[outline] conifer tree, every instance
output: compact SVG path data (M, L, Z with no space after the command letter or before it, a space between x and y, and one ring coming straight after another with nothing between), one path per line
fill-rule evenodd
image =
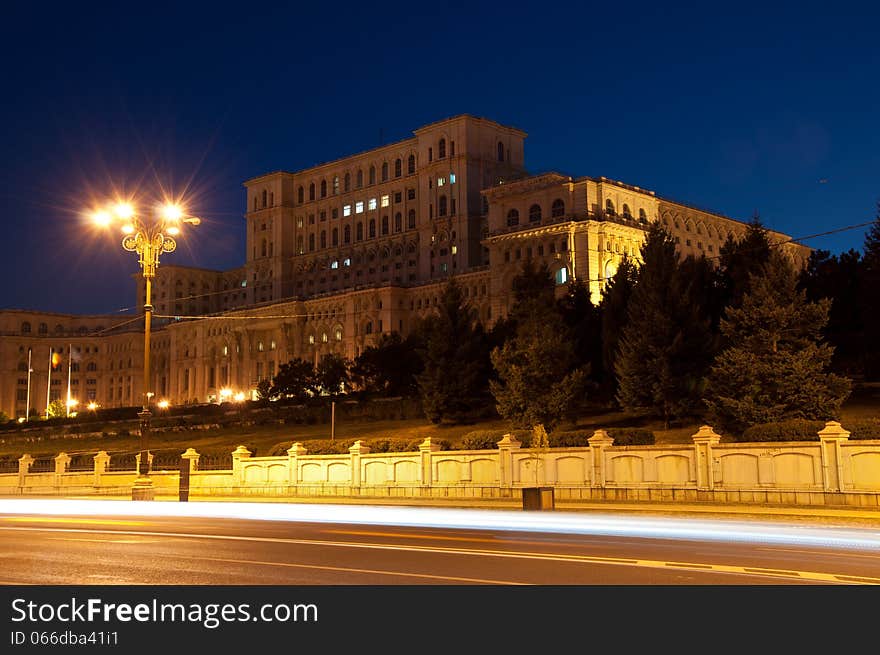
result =
M486 338L481 325L477 322L475 313L466 301L459 285L452 277L443 289L438 308L438 314L430 318L424 325L424 346L420 353L424 368L417 380L423 408L428 419L435 423L453 423L466 420L490 402L487 383L490 372L489 352Z
M828 319L830 299L808 302L805 293L797 288L798 276L791 264L780 254L774 253L758 275L752 276L749 290L738 307L727 307L720 329L730 345L717 356L710 374L707 392L707 404L716 420L723 427L738 431L755 424L794 418L822 420L837 418L840 407L850 392L850 380L827 372L834 350L819 339Z
M693 413L702 408L700 402L714 346L708 319L694 299L690 283L681 272L673 238L660 223L652 223L641 250L642 263L638 272L638 280L628 304L627 323L622 332L615 368L619 386L617 400L626 410L649 409L663 417L666 423Z
M877 299L880 294L880 201L878 201L876 219L867 232L865 238L863 252L863 261L864 265L860 293L860 304L863 310L864 330L864 373L867 380L880 380L880 304Z
M601 322L601 340L603 372L603 384L614 394L617 390L617 379L614 374L615 368L615 362L619 346L620 337L627 322L628 305L638 278L638 271L634 262L628 258L624 258L619 265L611 279L607 281L603 290L600 304Z
M770 258L771 248L768 231L763 225L757 212L749 223L742 239L738 240L729 235L725 242L721 247L718 273L720 277L719 285L720 291L721 307L738 306L743 296L747 291L751 275L757 273Z

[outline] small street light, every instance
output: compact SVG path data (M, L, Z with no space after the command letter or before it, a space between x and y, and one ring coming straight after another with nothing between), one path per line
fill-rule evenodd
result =
M150 475L149 454L147 448L151 420L150 399L154 394L150 390L150 341L152 312L151 295L152 281L155 276L161 254L174 252L177 244L173 237L178 235L183 224L197 225L201 222L199 218L187 216L183 208L176 204L165 204L150 223L146 223L140 219L134 206L127 202L119 202L111 208L102 208L92 213L93 222L100 227L108 228L115 224L119 224L123 234L122 247L126 250L137 254L146 286L145 300L143 409L138 415L140 420L140 459L137 478L132 488L132 500L154 500L155 492Z

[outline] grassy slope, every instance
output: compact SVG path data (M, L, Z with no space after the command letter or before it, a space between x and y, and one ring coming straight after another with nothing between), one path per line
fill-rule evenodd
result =
M271 425L229 428L220 430L166 432L153 434L149 445L152 451L192 448L198 451L230 452L240 443L257 449L257 455L266 455L273 446L280 443L304 442L306 446L309 439L328 439L330 435L330 424L312 425ZM472 430L506 430L512 427L504 420L485 421L476 424L455 426L437 426L425 420L337 421L335 437L340 440L358 438L367 440L375 438L409 440L429 437L448 440L453 443ZM53 455L63 451L72 455L76 453L93 453L102 449L111 452L135 452L139 449L138 436L125 437L89 438L60 438L32 443L24 442L20 439L5 437L0 444L0 456L9 455L20 456L24 451L32 454ZM699 427L698 423L665 430L660 421L621 412L598 411L578 419L576 429L588 430L613 427L643 427L654 431L657 443L691 443L691 437ZM844 407L842 414L842 422L845 428L847 420L880 417L880 385L872 385L858 389Z

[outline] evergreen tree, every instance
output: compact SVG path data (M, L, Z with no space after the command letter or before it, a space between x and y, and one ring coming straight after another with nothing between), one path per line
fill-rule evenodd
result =
M559 299L557 305L563 321L568 328L572 337L575 358L574 363L575 368L589 367L591 378L595 380L601 379L603 367L602 354L602 319L600 309L591 302L589 286L580 280L569 283L566 295Z
M619 265L612 278L607 281L603 290L600 304L601 324L601 341L602 355L603 385L613 396L617 390L617 379L615 375L615 362L619 346L620 337L628 319L628 306L638 278L638 269L633 261L625 257Z
M476 411L486 406L488 399L487 383L490 372L488 344L481 325L477 322L475 313L464 298L461 288L452 277L444 287L438 307L438 314L426 321L424 327L424 346L420 353L424 368L417 378L418 387L426 417L434 423L456 423L472 418Z
M270 393L272 397L291 397L302 400L314 395L317 391L314 368L310 363L297 357L290 361L279 366L279 371L273 379Z
M720 307L738 306L748 289L751 276L759 272L770 259L771 246L767 229L763 225L757 212L749 223L744 237L738 241L729 236L721 247L718 272L719 276Z
M691 282L684 277L679 266L673 238L658 222L650 226L641 250L642 263L638 273L638 280L628 304L627 323L622 332L615 367L619 387L617 398L622 407L627 410L650 409L662 416L666 422L689 415L701 408L701 397L714 346L708 319L695 301Z
M810 255L807 265L800 274L799 287L805 290L807 300L815 302L826 297L832 301L827 325L822 335L835 350L831 366L834 371L845 374L863 372L863 358L866 351L863 317L865 309L861 298L864 273L864 262L859 252L852 249L834 256L828 250L814 250Z
M740 307L728 307L720 328L730 345L717 358L710 373L707 400L711 412L722 427L738 431L755 424L793 418L824 420L836 418L850 390L850 380L827 372L834 348L820 341L821 333L826 324L831 301L827 299L809 303L804 291L797 289L797 273L784 257L775 253L759 274L751 277L751 286Z
M880 201L878 201L876 219L866 234L864 243L863 254L864 265L860 289L860 304L863 309L864 331L864 373L867 380L880 380L880 303L878 303L878 290L880 290Z

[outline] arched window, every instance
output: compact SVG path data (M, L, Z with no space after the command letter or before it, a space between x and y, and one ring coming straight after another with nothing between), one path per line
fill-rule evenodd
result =
M372 164L369 169L369 184L373 186L376 182L376 170L375 168Z
M557 285L567 284L568 280L568 273L567 268L564 267L557 270L555 274L555 281Z
M446 216L447 210L447 198L445 195L441 195L438 200L438 216Z
M368 227L368 238L375 238L376 234L376 223L375 219L370 219Z
M388 180L389 170L388 164L387 162L383 162L381 169L381 179L383 182Z
M321 198L325 198L327 194L327 185L326 180L322 180L320 184L320 196Z
M343 234L343 243L348 245L351 241L351 228L348 224L344 227Z
M267 191L263 189L262 194L262 206L264 209L267 205Z
M617 264L612 260L610 260L606 263L605 268L604 275L606 279L612 278L615 274L617 270Z
M338 195L339 191L339 179L338 175L333 177L332 184L332 191L333 195Z
M510 227L517 226L519 223L519 215L518 210L514 209L510 209L507 215L507 226Z
M344 177L344 192L348 192L350 191L351 183L351 176L347 171Z
M416 226L416 213L414 209L410 209L408 212L408 229L414 229Z
M264 257L267 255L267 241L268 240L264 239L261 242L261 256Z
M269 206L275 207L274 198L274 192L270 192L269 195Z
M327 238L326 231L322 230L320 234L320 240L319 242L322 249L327 247Z
M253 210L256 211L257 211L258 207L258 201L257 197L254 197L253 202Z
M343 330L341 326L336 326L334 329L334 339L337 341L341 341L343 337Z
M26 321L21 324L21 330L20 330L22 334L27 334L31 333L31 324Z
M363 240L363 224L362 222L358 222L356 226L356 240L359 241Z
M402 161L399 157L395 161L394 170L394 174L396 178L401 177L402 173Z
M389 217L386 215L382 217L381 228L381 233L383 236L389 234Z
M408 158L408 174L415 174L416 170L416 159L414 154L411 154Z
M38 330L39 334L44 335L48 333L48 327L46 323L40 323L39 326Z
M606 199L605 211L607 215L611 216L615 216L616 214L615 208L613 203L611 199Z
M641 207L639 210L639 221L642 223L647 223L647 218L645 210Z
M315 235L310 233L309 238L309 250L314 252L315 248Z
M559 218L564 216L565 212L565 205L563 199L555 199L551 206L551 217L555 218Z
M331 235L331 243L333 247L338 246L338 240L339 242L338 235L338 228L333 228Z
M442 159L446 157L446 139L441 138L438 144L438 159Z
M310 183L309 188L309 200L311 201L315 200L315 185L314 183Z
M623 206L623 216L626 218L632 218L631 210L630 209L628 205L629 204L624 203Z
M360 168L357 172L356 177L356 188L361 188L363 185L363 172Z
M303 186L300 185L297 190L297 200L300 205L304 202L304 190Z
M503 162L504 160L504 146L502 142L498 142L497 147L497 158L499 162Z
M372 328L372 322L367 322L365 326L365 331L364 329L365 334L372 334L373 329Z
M394 219L394 232L402 232L402 215L400 212L396 212Z
M534 223L536 222L540 222L542 218L542 211L540 205L534 203L529 210L529 221Z
M297 237L297 253L299 254L303 254L304 247L303 246L304 243L303 236L301 235Z
M97 364L94 362L89 362L86 368L87 372L92 372L97 371Z

